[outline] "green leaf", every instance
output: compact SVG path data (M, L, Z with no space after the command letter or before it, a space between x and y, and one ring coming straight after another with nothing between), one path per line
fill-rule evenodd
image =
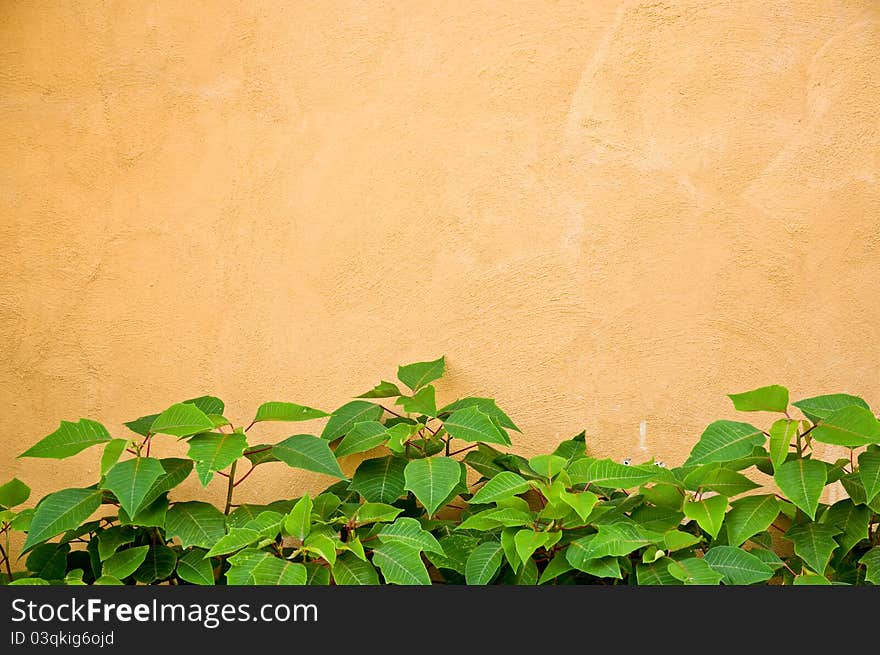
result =
M387 428L386 433L387 439L386 447L396 453L404 453L407 447L406 442L418 429L416 425L401 422Z
M684 483L687 488L713 492L729 497L738 495L759 487L759 486L742 474L724 467L717 463L700 466L685 477Z
M398 499L405 491L405 480L404 471L408 460L392 456L386 457L364 460L358 467L352 479L350 488L358 493L370 502L391 503Z
M210 557L228 554L234 552L251 545L261 540L263 536L259 531L241 527L233 529L214 543L206 555L206 557Z
M104 575L97 579L93 584L96 586L120 586L124 584L118 579L111 576Z
M487 585L494 579L500 569L503 558L503 549L500 543L496 541L487 541L476 547L471 553L467 560L465 568L465 577L468 585Z
M87 419L81 419L76 423L61 420L60 427L23 453L18 457L28 457L64 459L80 452L85 449L98 444L108 442L112 439L105 427L98 422Z
M425 385L443 376L445 372L445 357L442 357L437 360L413 363L408 365L399 366L397 373L398 379L409 387L412 391L417 391Z
M308 577L307 570L303 564L289 562L264 551L248 548L237 553L228 560L232 567L226 572L227 582L231 585L262 585L266 586L285 585L305 585Z
M33 549L26 560L26 568L39 578L50 580L63 577L67 567L67 558L71 549L69 544L48 543L40 545Z
M669 562L667 569L670 575L688 585L716 585L720 583L723 577L722 574L713 569L704 559L692 558L688 558L683 560Z
M285 517L282 513L269 510L261 512L254 518L246 522L243 526L238 526L257 531L262 537L274 540L282 532L282 525ZM229 523L227 516L227 526Z
M101 506L102 490L73 488L60 491L50 494L40 501L33 516L22 553L26 552L35 546L63 532L76 528Z
M133 432L142 436L146 436L150 433L150 429L153 423L160 414L153 414L149 415L143 416L133 421L122 423Z
M426 553L429 559L437 568L450 570L464 576L467 559L478 544L478 539L470 535L457 533L440 538L439 543L444 552L445 556L430 550Z
M880 547L874 547L868 551L860 558L859 563L864 565L866 568L865 580L875 585L880 585Z
M23 503L29 498L31 491L28 486L17 478L12 478L11 480L0 487L0 506L7 508L11 508L19 505Z
M539 455L529 459L529 465L533 471L546 478L550 479L557 475L567 464L567 460L561 456L553 455Z
M395 404L401 405L406 413L410 413L421 414L434 417L438 412L437 411L435 396L435 389L433 385L428 385L417 392L410 397L404 396L399 397Z
M329 414L321 410L288 402L283 402L273 401L264 403L258 408L254 419L254 423L266 421L284 421L289 422L310 420L329 416Z
M336 458L348 455L367 451L384 443L389 436L385 427L382 423L375 421L366 421L357 423L353 427L338 445L335 451Z
M866 502L869 503L880 493L880 447L872 445L858 457L859 469L858 471L859 477L865 490Z
M546 567L539 578L538 584L544 584L573 569L566 557L566 552L558 552Z
M685 466L715 462L723 462L747 456L752 452L753 448L764 443L764 435L761 430L749 424L739 422L720 420L710 424L702 434L700 439L691 452Z
M468 501L472 504L485 504L494 502L523 493L530 488L528 482L523 478L517 474L509 471L503 471L492 478Z
M46 586L50 584L49 582L45 580L40 578L35 578L29 577L27 578L19 578L12 581L7 584L10 586Z
M181 579L194 585L207 586L213 586L215 582L213 568L210 558L205 558L206 551L203 549L192 549L177 561L177 574Z
M725 518L725 522L729 544L733 546L739 546L753 536L767 529L778 516L780 509L779 502L774 495L754 495L737 500L731 503L732 508Z
M880 422L874 416L870 410L857 406L849 406L835 411L821 420L811 433L813 440L824 443L849 447L857 447L874 443L880 443Z
M833 552L838 545L833 537L842 531L835 526L816 523L808 523L806 524L793 526L785 533L785 537L793 542L795 552L815 574L823 575Z
M145 559L149 550L149 546L139 546L141 547L130 548L117 552L104 561L102 567L103 574L111 576L121 580L132 575L143 562Z
M394 383L382 380L379 384L369 391L356 397L359 398L385 398L399 396L401 395L401 391Z
M820 496L827 480L827 470L823 462L816 460L795 459L784 463L779 467L774 476L775 482L790 501L805 512L810 518L814 520Z
M700 542L701 538L693 534L676 530L669 530L664 535L664 544L669 553L687 548Z
M169 502L165 494L151 504L143 508L133 517L128 516L124 509L120 508L118 514L119 521L121 525L126 525L142 527L164 527L167 511L169 506Z
M661 469L653 465L635 466L630 466L615 462L610 459L595 460L590 458L584 458L576 461L569 465L568 472L573 483L591 483L601 487L626 489L635 487L653 480Z
M638 585L643 586L665 586L680 585L681 581L671 575L668 569L668 560L661 560L648 564L641 563L636 566L636 573Z
M193 404L179 403L170 407L159 415L154 421L150 428L150 432L154 434L166 434L179 437L185 437L214 429L214 423L205 413Z
M273 446L270 444L258 444L247 448L243 454L250 462L254 466L266 463L276 462L280 461L275 455L272 450Z
M313 504L310 496L306 493L294 506L284 519L283 526L285 534L292 536L302 541L307 537L311 529L311 515Z
M859 406L869 410L867 403L862 399L858 397L846 394L831 394L806 399L792 403L802 411L807 418L815 424L831 415L836 411L849 406Z
M336 545L332 539L321 533L313 532L306 538L304 546L309 551L320 556L332 566L336 563Z
M129 526L115 526L105 529L98 534L98 552L100 561L104 561L117 551L120 546L133 542L136 536L135 530Z
M590 492L585 491L580 493L565 492L560 496L561 500L572 508L583 521L587 520L598 500L597 496Z
M821 575L816 575L808 572L804 574L796 576L793 582L793 586L829 586L832 584L828 579Z
M444 502L457 485L461 475L461 468L457 461L447 457L432 457L410 461L406 466L404 471L405 481L405 488L413 493L426 510L429 516L433 516L436 511Z
M501 453L490 446L483 444L479 444L476 450L472 450L467 453L462 461L485 478L491 478L506 469L494 461Z
M611 578L622 579L618 558L614 557L603 557L601 558L587 560L577 559L578 563L575 567L577 569L599 578ZM571 558L568 563L573 563ZM571 552L571 548L566 552Z
M772 385L737 394L727 394L733 403L736 410L741 411L760 411L783 412L787 410L789 399L789 393L787 388L777 385Z
M569 547L567 555L570 563L575 566L588 560L626 555L642 547L655 542L663 542L663 535L646 530L634 524L621 522L599 525L597 533L588 535L572 542Z
M223 470L241 457L248 445L244 434L236 432L229 434L212 432L194 436L189 441L188 456L196 462L196 470L204 487L210 481L214 471Z
M119 501L122 508L131 516L140 507L155 481L165 475L165 470L159 460L147 457L137 457L115 464L106 475L100 487L111 491Z
M869 525L872 515L872 511L864 505L856 505L849 499L843 499L830 507L822 517L822 522L840 528L843 532L835 537L841 547L840 555L845 555L860 541L869 537Z
M204 502L191 501L175 503L167 512L165 524L166 533L168 538L175 536L179 538L183 547L197 546L209 549L226 534L225 527L225 516L214 506Z
M757 557L739 548L721 545L711 548L706 553L703 559L710 567L722 575L724 584L729 585L749 585L768 580L773 576L773 570Z
M446 419L443 424L448 433L458 440L473 442L494 443L502 445L510 445L510 441L506 434L494 423L490 416L475 406L471 406L455 411Z
M496 424L502 428L509 429L519 432L521 431L510 418L497 405L494 399L478 397L467 397L455 401L440 409L440 414L447 413L451 413L457 410L469 407L476 407L481 411L491 417Z
M344 480L347 479L340 468L337 461L326 440L310 435L305 434L292 436L273 447L273 452L277 458L292 467L330 475Z
M514 536L514 542L517 554L522 562L525 563L529 560L536 550L542 547L547 547L556 542L561 536L559 532L537 532L531 529L518 530Z
M338 585L348 586L363 585L378 585L379 581L377 573L372 563L360 559L352 553L343 553L337 558L335 563L332 568L334 582Z
M381 543L400 543L420 551L436 552L442 556L446 556L437 539L429 532L425 531L417 520L409 517L400 517L393 524L385 525L378 535Z
M358 507L355 514L356 524L363 525L380 522L392 522L404 510L382 503L374 503L368 502Z
M373 550L373 562L381 571L386 583L402 585L430 585L431 583L428 573L418 550L399 543L387 543Z
M685 516L696 521L701 528L713 538L717 538L722 526L728 504L728 497L718 495L703 499L699 501L685 501L683 508Z
M163 476L157 478L145 495L143 499L135 509L135 517L151 505L163 494L174 488L186 479L192 470L193 466L193 462L188 459L176 458L167 458L159 460L165 472Z
M787 419L779 419L771 427L769 433L769 452L774 471L784 463L789 452L790 446L793 440L797 436L798 430L798 421Z
M381 419L384 410L378 405L364 401L352 401L335 410L322 431L321 438L328 441L332 441L347 434L357 423L367 421L377 421Z
M104 448L100 464L100 472L102 476L106 475L109 470L116 464L128 445L128 440L122 439L112 439Z
M186 404L190 404L194 405L200 410L206 414L222 414L225 408L224 402L219 398L212 396L207 395L183 401Z

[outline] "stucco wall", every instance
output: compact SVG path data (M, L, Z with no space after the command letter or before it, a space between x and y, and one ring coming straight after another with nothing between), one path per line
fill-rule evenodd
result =
M450 374L439 390L444 397L474 393L495 396L524 429L519 448L534 453L586 427L595 454L680 461L708 421L734 415L724 394L774 382L789 385L795 397L835 391L858 393L880 408L880 5L876 1L728 2L185 2L7 2L0 3L0 246L4 270L0 284L0 480L17 473L43 494L51 487L94 482L98 454L90 450L66 462L12 459L23 448L56 428L60 419L97 418L121 436L121 422L203 392L223 396L236 423L250 418L259 402L275 398L331 409L409 361L447 355ZM243 500L284 496L318 482L267 465L241 487Z

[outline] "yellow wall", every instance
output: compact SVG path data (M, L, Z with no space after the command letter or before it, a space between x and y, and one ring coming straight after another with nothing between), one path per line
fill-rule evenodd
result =
M213 392L227 400L234 421L248 420L259 402L276 398L332 409L406 362L447 354L450 374L441 396L477 393L495 396L525 430L518 447L532 454L586 427L595 454L680 461L709 420L734 415L724 394L770 383L789 384L795 397L846 390L880 407L880 8L876 0L776 2L295 2L6 2L0 3L0 246L4 267L0 289L0 479L17 474L42 492L96 480L97 451L62 462L11 458L65 420L92 416L123 436L122 422L194 395ZM288 495L319 482L268 465L242 487L244 500Z

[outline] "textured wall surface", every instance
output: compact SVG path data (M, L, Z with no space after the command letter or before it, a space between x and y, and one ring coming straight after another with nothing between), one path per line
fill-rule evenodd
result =
M392 2L6 2L0 4L0 251L4 262L0 293L0 479L17 473L43 494L52 486L92 483L98 454L90 450L64 462L13 459L13 455L57 427L59 419L96 418L122 436L122 422L203 392L222 396L234 421L248 420L261 400L286 400L332 409L409 361L448 355L449 377L438 389L443 397L474 393L495 396L525 431L518 445L531 454L586 427L594 454L659 458L676 465L710 420L735 416L724 394L770 383L789 384L795 397L846 390L880 407L880 4L873 0L750 1ZM279 497L325 481L266 466L241 487L243 499ZM216 500L221 482L204 492L190 479L192 493ZM301 432L302 424L262 435Z

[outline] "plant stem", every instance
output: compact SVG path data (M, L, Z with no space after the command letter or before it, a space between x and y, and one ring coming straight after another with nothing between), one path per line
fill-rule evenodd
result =
M256 467L252 463L251 467L238 481L234 482L233 487L237 486L242 482L253 472Z
M8 578L7 584L12 581L12 573L8 555L6 550L0 544L0 554L3 557L5 566L7 572Z
M479 446L479 444L473 444L471 445L466 447L446 454L449 456L455 455L466 451L470 450Z
M275 446L270 445L262 447L249 449L244 451L243 454L245 456L260 453L270 450Z
M228 479L226 502L224 512L225 516L229 514L232 504L234 488L234 480L237 464L237 460L231 464Z
M152 438L152 434L148 432L145 439L146 447L146 457L150 457L150 453Z
M379 406L386 412L400 418L406 418L405 416L394 411L382 405Z

